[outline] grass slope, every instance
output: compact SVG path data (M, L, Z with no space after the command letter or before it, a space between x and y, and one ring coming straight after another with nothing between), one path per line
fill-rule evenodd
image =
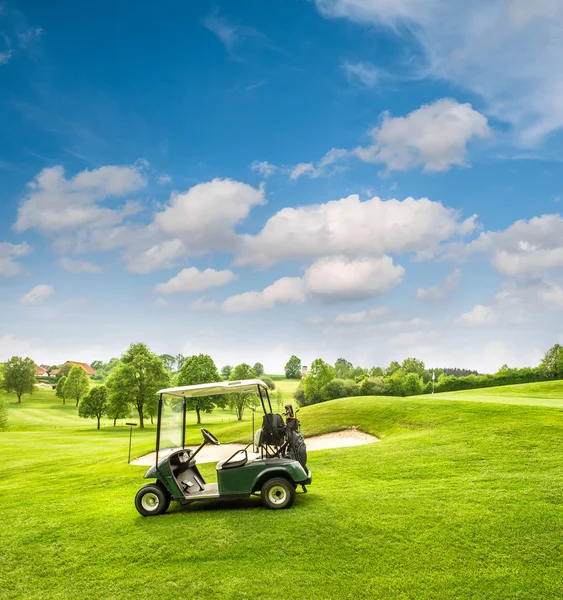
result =
M543 382L485 388L435 394L433 397L439 400L455 400L529 405L542 406L563 407L563 380Z
M309 462L314 478L308 495L299 495L293 510L276 512L262 509L257 499L225 505L203 504L181 509L173 505L165 516L145 519L136 514L132 498L142 484L144 469L126 465L126 429L109 427L96 432L93 422L79 419L68 410L50 407L50 398L29 402L29 407L10 405L15 430L0 434L2 460L0 528L0 598L67 598L252 599L260 597L315 599L338 598L456 599L515 598L543 599L561 597L563 513L563 409L441 400L437 396L406 399L375 397L343 399L303 409L300 414L306 435L356 426L381 438L382 442L367 446L312 453ZM205 416L206 424L223 441L249 439L249 423L228 422L228 415ZM44 415L59 411L44 428L30 417L33 403L44 403ZM136 433L137 444L152 443L153 429ZM204 475L214 477L213 466L205 466ZM195 442L197 428L190 424L190 436ZM32 431L24 431L26 418Z

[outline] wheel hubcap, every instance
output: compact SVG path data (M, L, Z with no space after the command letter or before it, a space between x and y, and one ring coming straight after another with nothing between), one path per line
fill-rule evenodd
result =
M287 496L287 492L284 487L280 486L281 485L276 485L271 488L268 495L269 499L272 503L277 505L282 504L286 500Z
M159 505L159 499L157 495L151 492L144 494L141 500L141 503L144 509L148 511L153 511L157 509Z

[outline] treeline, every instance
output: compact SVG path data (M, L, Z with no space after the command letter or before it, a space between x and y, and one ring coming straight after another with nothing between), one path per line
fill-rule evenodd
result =
M339 358L333 366L320 359L317 359L312 363L308 374L301 382L294 396L300 405L305 406L343 397L372 395L393 396L407 396L425 394L436 392L445 392L544 381L554 379L563 379L563 347L556 343L544 356L538 367L511 368L504 364L495 374L480 374L476 371L457 368L427 369L421 360L414 358L407 358L401 363L393 360L387 368L375 367L368 369L354 366L344 358Z

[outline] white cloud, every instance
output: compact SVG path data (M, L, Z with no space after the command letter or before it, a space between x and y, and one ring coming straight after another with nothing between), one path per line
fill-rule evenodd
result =
M426 64L409 74L416 78L427 76L448 80L482 96L488 104L488 112L498 118L511 123L516 127L523 143L535 143L544 135L563 126L563 84L559 75L563 68L563 40L561 33L563 22L563 4L558 0L475 0L471 2L434 0L315 0L319 10L328 17L343 17L357 21L382 23L398 36L413 37L423 50Z
M160 294L169 294L189 292L198 292L226 285L230 283L238 277L231 270L217 270L209 268L201 271L194 267L190 267L182 270L174 277L170 279L167 283L162 283L155 286L154 291Z
M338 314L335 319L336 323L347 324L352 324L365 323L384 315L388 312L388 308L384 306L372 309L355 312L343 313Z
M62 257L59 262L63 269L68 272L78 274L82 273L87 274L96 274L101 273L102 270L99 266L89 262L80 260L73 260L66 257Z
M378 85L381 79L387 76L386 73L376 66L368 63L360 62L355 63L345 62L342 65L343 70L350 81L359 81L365 88L372 88Z
M398 334L390 338L389 343L395 346L401 346L410 347L421 344L426 344L435 341L438 337L438 333L431 331L406 331Z
M43 33L43 29L39 27L32 27L34 28L29 28L22 32L18 35L18 39L20 48L25 48L32 42L37 40L41 37Z
M15 259L26 255L33 249L27 243L17 244L13 244L6 242L0 242L0 277L14 276L19 274L21 271L21 266Z
M540 297L549 305L555 308L559 309L563 309L563 287L555 285L550 288L540 291Z
M225 300L222 305L222 310L226 312L245 312L261 310L273 308L276 304L301 304L305 302L306 296L302 279L298 278L285 277L278 280L261 291L252 291L230 297Z
M441 99L430 105L425 105L403 117L391 117L386 113L381 124L370 132L374 142L366 147L356 148L355 153L361 160L371 163L384 163L388 171L401 171L417 166L422 166L424 171L446 171L452 166L466 166L467 145L471 139L491 135L486 117L473 109L470 104L460 104L450 99Z
M227 179L215 179L209 182L198 184L183 193L173 193L169 205L155 216L154 224L164 233L181 239L189 253L203 253L214 249L227 250L232 249L237 245L238 239L233 227L245 219L253 207L265 204L264 187L257 189L247 184Z
M172 181L172 177L165 173L161 173L157 178L157 183L162 186L166 186L170 184Z
M379 329L388 330L392 330L401 329L407 327L417 327L419 328L428 324L427 320L418 317L407 320L396 320L383 323L379 325L371 326L371 329L375 328Z
M348 150L337 148L332 148L316 163L301 163L296 165L290 169L290 179L295 180L304 175L307 175L308 177L313 179L321 176L327 173L328 168L350 154Z
M309 172L313 172L315 170L312 163L299 163L291 169L290 176L291 179L294 180L298 179L301 176Z
M27 306L37 306L42 304L47 297L51 296L54 292L54 288L50 285L44 284L40 284L31 289L30 291L20 298L20 304Z
M198 299L192 302L188 306L188 308L193 311L205 311L218 309L219 305L216 301L212 300L207 300L205 296L203 296Z
M158 308L163 309L167 309L173 306L171 302L170 302L164 298L160 297L158 297L155 302L154 305Z
M106 166L93 170L84 170L70 179L66 179L63 167L57 166L43 169L28 186L29 190L20 205L14 229L21 232L33 228L45 233L54 235L62 231L73 231L82 226L105 225L119 223L128 211L123 212L99 206L97 203L109 197L124 196L144 188L146 182L139 167L133 166Z
M425 301L434 302L445 299L450 293L458 287L461 280L461 270L456 268L441 284L427 288L419 288L417 291L416 296L420 299Z
M492 323L494 314L493 309L489 306L478 304L471 310L461 315L457 320L458 323L466 325L480 325Z
M240 28L230 23L223 18L219 16L217 12L214 12L205 17L203 21L204 27L216 35L227 48L228 50L232 50L235 44L240 40L241 34Z
M364 299L380 295L402 283L405 271L401 265L394 265L392 259L388 255L374 259L364 258L352 260L341 257L321 259L306 269L303 280L307 291L312 297L324 302Z
M129 259L126 267L128 271L140 274L147 274L163 268L169 268L175 266L179 258L185 256L187 252L185 246L180 240L176 238L155 245L140 253L134 253Z
M266 178L275 173L278 168L277 166L270 163L266 161L255 161L251 163L250 168L261 175Z
M476 229L475 216L462 221L459 212L427 199L383 200L377 197L362 202L357 194L346 198L317 205L284 208L270 218L257 236L243 235L241 250L236 263L242 265L252 264L264 267L281 260L300 259L314 259L324 256L343 255L348 257L367 256L379 256L392 253L419 252L427 250L435 250L441 242L456 236L467 235Z

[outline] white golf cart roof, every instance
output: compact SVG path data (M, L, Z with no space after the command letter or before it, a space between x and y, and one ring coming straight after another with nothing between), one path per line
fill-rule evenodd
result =
M220 395L232 393L251 392L255 392L258 385L268 390L267 385L262 381L258 379L251 379L249 380L226 381L170 388L163 389L157 392L157 394L186 398L194 397Z

